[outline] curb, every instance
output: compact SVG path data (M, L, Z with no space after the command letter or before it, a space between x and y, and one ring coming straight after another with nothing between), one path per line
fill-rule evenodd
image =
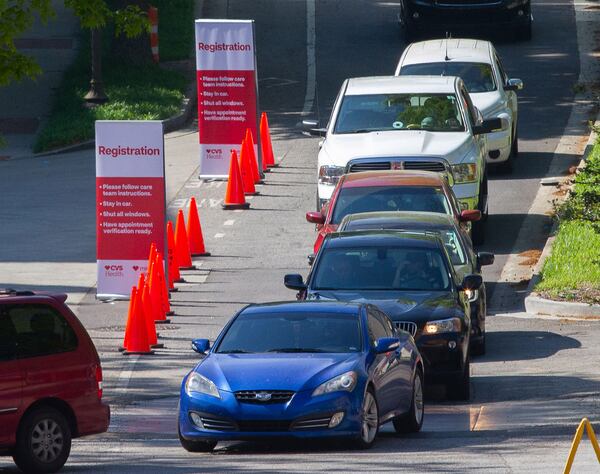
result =
M168 133L177 130L186 124L192 115L197 99L197 90L195 81L187 86L180 110L178 114L167 119L162 120L164 133ZM48 151L37 153L30 155L15 156L10 158L10 161L22 159L43 157L50 156L77 151L91 149L95 148L95 139Z
M527 295L524 300L526 313L535 314L557 316L574 316L588 318L592 320L600 320L600 305L575 302L557 301L543 298L533 291L538 282L541 280L541 274L544 263L551 252L557 229L557 221L554 221L550 234L551 235L547 240L540 257L534 269L534 273L527 287ZM582 167L599 137L598 137L593 128L587 143L580 163L578 168ZM600 114L599 112L594 125L596 126L600 125Z

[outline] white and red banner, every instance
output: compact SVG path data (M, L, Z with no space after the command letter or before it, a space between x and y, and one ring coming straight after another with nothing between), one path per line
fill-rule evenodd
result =
M254 20L220 20L208 19L195 21L198 100L198 117L200 152L200 178L228 178L230 152L234 148L238 153L247 128L251 129L258 150L258 144L257 83L254 26Z
M164 150L163 126L160 121L96 121L96 205L97 227L97 298L129 298L132 286L137 284L139 274L146 271L151 243L155 243L159 251L165 254L165 207Z

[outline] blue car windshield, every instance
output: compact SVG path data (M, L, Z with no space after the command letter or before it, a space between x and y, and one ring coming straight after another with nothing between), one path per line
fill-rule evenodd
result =
M358 314L340 313L306 312L275 312L255 313L241 313L233 322L223 337L215 352L220 353L341 353L361 352L362 348L360 326Z
M388 187L378 186L369 186L365 187L342 187L336 200L331 221L332 224L339 224L346 215L360 213L386 211L401 211L432 212L446 214L452 214L452 210L442 188L436 187L406 186L392 186Z
M448 270L441 252L435 249L400 247L354 247L350 248L325 248L315 265L311 286L313 290L356 290L437 291L448 290L450 286L450 278Z

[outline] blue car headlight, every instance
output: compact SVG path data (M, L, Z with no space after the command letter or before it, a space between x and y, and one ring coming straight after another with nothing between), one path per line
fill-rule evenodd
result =
M313 392L312 396L317 396L333 392L340 391L345 391L352 392L355 387L357 383L357 375L355 371L350 371L335 377L325 382L316 388Z
M192 393L201 393L221 399L219 391L214 383L209 379L193 371L187 378L185 386L185 390L188 395L192 395Z

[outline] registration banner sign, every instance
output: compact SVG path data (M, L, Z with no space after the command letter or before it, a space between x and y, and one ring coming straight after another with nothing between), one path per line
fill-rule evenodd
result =
M96 121L96 201L97 229L97 299L129 298L132 286L136 285L140 273L146 272L151 243L155 243L164 256L165 238L165 206L164 151L163 124L159 121Z
M247 128L251 130L258 150L258 144L257 87L254 24L253 20L218 20L208 19L195 21L198 101L198 117L200 152L200 178L228 178L230 153L233 148L238 152Z

